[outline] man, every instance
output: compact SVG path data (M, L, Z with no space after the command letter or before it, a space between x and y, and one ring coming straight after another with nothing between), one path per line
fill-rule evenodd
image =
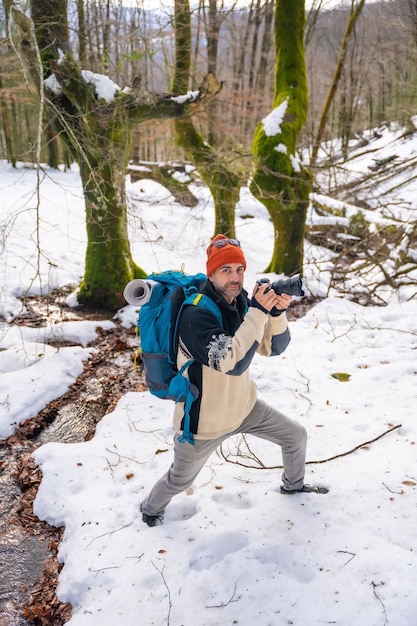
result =
M199 393L191 408L191 431L194 435L194 444L180 441L183 428L184 405L177 402L174 414L174 460L169 470L155 485L141 505L143 521L151 527L162 521L164 510L174 495L186 490L193 482L209 457L227 437L240 433L251 434L277 444L282 448L283 468L281 494L304 492L326 493L328 489L304 485L305 460L307 433L303 426L257 398L256 384L249 378L249 366L256 352L268 356L280 355L288 345L290 338L285 311L290 303L292 297L286 294L278 295L265 283L256 285L250 301L243 287L246 260L239 241L218 234L207 247L207 281L202 292L215 301L222 314L222 327L211 312L197 306L189 306L184 309L179 324L179 346L177 358L178 369L191 359L195 359L186 371L191 383L197 387Z

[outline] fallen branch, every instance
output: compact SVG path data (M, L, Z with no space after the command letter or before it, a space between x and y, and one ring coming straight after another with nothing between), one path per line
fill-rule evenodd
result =
M401 427L402 423L392 427L376 437L372 439L362 443L347 451L321 460L306 461L306 465L315 464L323 464L348 455L360 449L377 441L386 435ZM265 469L269 470L276 469L283 469L283 465L271 466L266 466L252 453L245 438L243 438L250 453L250 458L258 463L258 465L248 465L239 461L233 461L224 453L222 445L220 447L220 452L225 461L234 464L253 469ZM243 456L240 452L237 456Z
M175 176L177 172L182 170L185 175L185 166L174 165L170 166L169 164L163 165L149 162L145 163L131 164L127 171L130 176L132 184L141 180L153 180L166 188L173 196L177 202L184 206L193 208L198 204L199 200L191 191L188 186L188 183L179 181ZM193 182L191 178L189 176L189 182Z
M403 425L399 424L392 427L378 436L370 440L356 446L347 452L341 453L323 460L315 461L308 461L307 464L319 464L331 461L348 455L362 448L367 445L369 445L377 441L386 435L399 428Z

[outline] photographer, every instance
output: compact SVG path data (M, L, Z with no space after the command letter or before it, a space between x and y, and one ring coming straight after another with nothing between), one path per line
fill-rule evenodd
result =
M290 494L301 492L327 493L327 489L304 484L305 462L307 433L303 426L257 398L257 388L249 376L249 366L256 352L266 356L280 355L289 344L290 338L285 311L290 304L291 296L285 293L279 294L267 283L256 283L251 300L243 287L246 259L238 241L218 234L207 247L207 281L202 292L216 302L222 314L222 327L211 312L196 306L189 306L184 309L179 322L179 346L177 358L178 369L190 359L195 359L186 372L190 381L198 390L198 395L191 407L191 430L194 435L194 444L180 442L183 424L184 408L182 403L176 403L174 415L175 438L174 443L174 460L168 471L155 485L141 505L142 517L146 524L153 526L162 520L164 511L173 496L187 489L193 482L209 457L227 437L240 433L250 434L278 444L282 449L283 467L281 493Z

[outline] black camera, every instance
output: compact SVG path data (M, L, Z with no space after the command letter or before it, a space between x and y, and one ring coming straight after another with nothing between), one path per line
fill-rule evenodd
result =
M287 277L278 280L271 283L268 278L264 278L257 281L258 284L270 283L270 288L272 288L278 296L284 293L293 296L304 297L305 293L303 289L302 277L298 274L292 277Z

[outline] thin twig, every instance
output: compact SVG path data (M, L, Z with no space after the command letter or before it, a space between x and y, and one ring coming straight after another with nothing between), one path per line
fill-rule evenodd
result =
M402 424L396 425L376 437L372 439L362 443L347 451L321 460L306 461L306 465L315 464L323 464L348 455L360 449L377 441L386 435L397 429L401 428ZM261 463L258 466L254 465L248 465L239 461L233 461L225 455L221 444L220 449L221 455L225 461L234 464L253 469L264 469L268 470L277 469L283 469L283 465L271 466L267 466ZM257 461L256 455L252 455L251 458Z
M355 553L347 552L349 551L340 550L336 552L344 554L349 554L351 558L342 565L342 567L344 567L353 560L353 559L356 555Z
M124 455L121 454L106 447L106 451L118 457L118 461L113 466L108 460L110 467L117 467L118 464L124 459L137 464L142 465L146 463L146 461L141 462L128 456Z
M138 559L137 563L138 562L140 562L140 561L144 555L144 553L141 553L143 554L132 556L128 556L125 558L130 559Z
M380 603L382 607L384 616L384 626L389 622L386 611L386 608L380 597L378 595L375 590L377 588L378 584L377 584L372 581L371 584L373 588L373 592L375 596ZM381 583L379 584L383 584L385 583Z
M113 467L110 462L109 459L106 458L106 461L111 473L112 477L114 483L116 483L115 477L114 476Z
M170 616L172 607L171 596L170 590L168 586L163 571L164 573L164 565L161 570L157 567L153 561L151 561L152 564L155 568L160 574L162 578L164 584L167 590L168 596L168 606L169 604L167 619L167 626L169 626L170 622Z
M227 602L219 604L220 605L205 605L205 608L223 608L229 605L230 603L239 601L241 596L236 597L235 599L235 595L237 587L237 583L235 581L233 592L230 598Z
M85 549L87 549L94 541L106 536L110 537L115 533L126 528L130 527L132 524L132 522L121 527L115 529L106 533L104 533L93 538L87 545Z
M391 493L399 495L401 495L405 492L403 491L394 491L387 486L384 482L382 482L383 486Z
M89 568L88 571L92 572L90 573L95 573L97 574L103 571L113 569L118 569L122 566L120 565L116 565L114 566L109 566L97 569L95 569Z

